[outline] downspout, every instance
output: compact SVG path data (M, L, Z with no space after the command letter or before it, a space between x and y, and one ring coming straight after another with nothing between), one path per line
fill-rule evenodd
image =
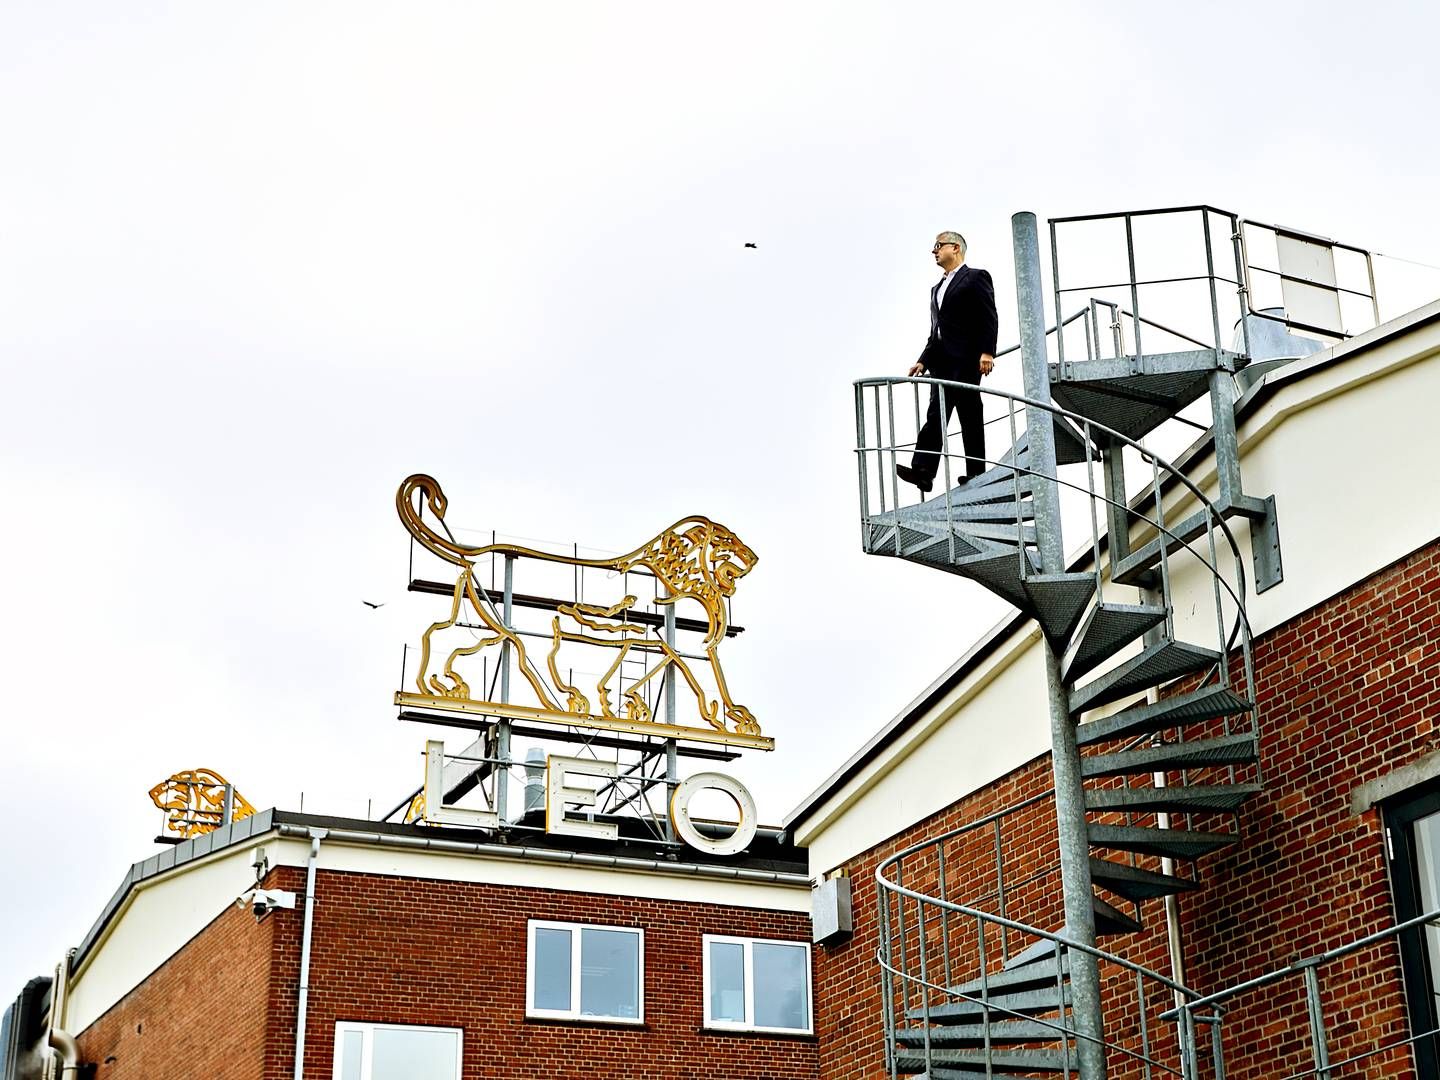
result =
M300 965L298 1003L295 1040L294 1080L303 1080L311 946L316 883L316 868L321 840L326 837L328 830L321 828L310 828L309 833L311 845L307 868L303 930Z
M79 1054L77 1040L65 1029L69 987L69 973L74 954L73 948L57 966L52 989L50 1020L47 1044L60 1057L60 1065L55 1076L64 1078L67 1073L72 1077L78 1072Z

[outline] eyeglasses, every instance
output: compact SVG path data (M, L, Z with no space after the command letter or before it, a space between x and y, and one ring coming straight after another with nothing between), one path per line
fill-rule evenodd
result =
M932 249L932 254L939 253L942 248L948 246L959 246L952 242L946 242L944 243L936 244Z

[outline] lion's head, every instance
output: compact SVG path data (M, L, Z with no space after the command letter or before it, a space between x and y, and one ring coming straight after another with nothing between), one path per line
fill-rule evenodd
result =
M757 555L724 525L699 517L681 521L656 538L645 560L673 594L699 600L710 614L712 627L723 618L723 599L734 594L737 581L750 571L758 560Z

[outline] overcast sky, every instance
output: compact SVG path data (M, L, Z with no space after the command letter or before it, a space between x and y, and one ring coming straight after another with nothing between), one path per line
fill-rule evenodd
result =
M1009 219L1206 202L1421 262L1438 263L1435 9L1415 3L1163 4L674 4L69 3L11 1L0 10L0 334L5 409L0 448L6 496L0 543L0 832L10 883L0 896L0 1005L79 942L132 861L152 854L160 821L145 792L175 770L217 768L257 805L356 816L391 805L419 781L423 731L394 719L401 650L433 617L433 600L405 596L407 539L393 512L394 488L412 471L439 477L460 526L624 551L688 512L723 520L760 554L734 608L748 632L725 647L731 684L778 745L730 764L775 822L1008 610L974 585L859 553L851 380L903 372L923 344L934 232L956 227L996 280L1004 344L1016 341ZM1395 315L1440 293L1440 272L1378 259L1382 314ZM1019 390L1013 361L994 384Z

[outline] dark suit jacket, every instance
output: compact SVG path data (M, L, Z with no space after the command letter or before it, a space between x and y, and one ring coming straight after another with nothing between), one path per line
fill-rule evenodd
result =
M992 279L987 271L962 265L950 283L939 309L938 336L933 330L919 359L932 376L944 378L967 374L977 381L979 358L982 353L995 354L998 327Z

